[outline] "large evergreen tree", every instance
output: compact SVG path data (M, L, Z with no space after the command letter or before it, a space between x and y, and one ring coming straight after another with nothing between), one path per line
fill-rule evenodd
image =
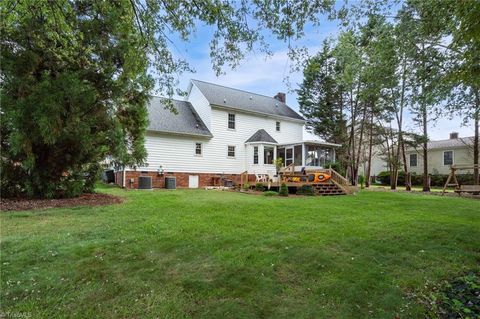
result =
M321 52L308 61L308 63L304 70L304 78L298 91L300 110L307 120L307 126L314 133L321 137L326 141L343 145L341 149L337 151L337 158L346 166L345 159L346 123L344 116L343 104L341 100L342 96L342 87L336 82L337 72L335 57L334 58L332 49L327 41L325 41Z
M1 188L3 196L19 194L48 197L77 195L83 191L91 190L101 160L109 156L120 166L140 164L145 160L144 133L147 124L146 103L153 86L168 96L174 95L177 75L190 68L186 61L175 58L171 51L173 35L187 41L200 22L209 25L213 31L210 46L213 69L220 73L225 66L235 67L248 51L257 45L263 51L269 51L258 28L267 26L280 40L301 37L305 23L319 24L319 13L329 11L332 5L330 1L324 0L293 5L287 0L244 2L228 1L193 1L125 0L107 1L85 0L74 1L62 0L12 1L6 0L0 7L1 78L2 152Z

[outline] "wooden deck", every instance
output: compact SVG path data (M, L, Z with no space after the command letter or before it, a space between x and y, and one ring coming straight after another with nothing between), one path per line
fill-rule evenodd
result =
M293 188L297 189L303 187L301 186L307 185L311 186L315 194L324 196L329 195L344 195L348 194L344 189L332 182L317 183L305 182L289 182L284 184L289 188ZM277 190L279 189L282 183L267 183L263 182L255 184L262 184L266 188Z
M308 170L308 168L302 173L294 171L294 165L289 165L280 172L279 181L259 182L248 183L252 186L260 184L267 188L279 188L283 183L290 188L299 188L305 185L313 186L312 187L317 195L338 195L351 194L359 190L358 188L350 185L349 181L342 176L337 172L331 168L325 169ZM325 181L315 181L309 180L309 175L319 173L327 174L330 178ZM241 174L241 187L248 182L248 171Z

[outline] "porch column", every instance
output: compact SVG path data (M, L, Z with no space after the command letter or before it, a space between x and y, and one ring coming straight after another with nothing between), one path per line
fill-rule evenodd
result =
M302 143L302 167L305 167L306 159L305 160L306 154L305 145L306 144Z
M337 161L336 160L336 152L335 148L332 148L333 152L333 162Z

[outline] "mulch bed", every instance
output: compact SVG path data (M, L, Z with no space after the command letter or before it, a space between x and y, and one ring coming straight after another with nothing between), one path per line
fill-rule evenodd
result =
M1 197L0 202L0 207L1 211L11 211L32 210L62 207L87 206L100 206L121 203L123 200L119 197L107 194L84 194L77 198L55 199L37 199L15 198L6 199Z

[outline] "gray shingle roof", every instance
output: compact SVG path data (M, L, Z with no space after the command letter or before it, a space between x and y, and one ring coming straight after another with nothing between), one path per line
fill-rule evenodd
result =
M172 100L174 106L179 114L176 114L165 108L164 101L167 99L159 97L152 97L147 107L148 111L149 125L147 129L151 131L204 136L212 137L211 133L196 112L191 103L186 101Z
M465 138L451 139L435 141L429 141L427 144L427 149L441 149L452 148L465 147L473 145L473 143L474 137L463 137Z
M267 133L264 129L260 129L251 136L245 143L254 142L264 142L273 143L277 144L277 141Z
M227 87L197 80L191 80L198 88L206 98L211 105L222 106L235 109L272 115L291 118L299 120L304 120L304 118L297 113L286 104L277 100L272 97L261 95Z

